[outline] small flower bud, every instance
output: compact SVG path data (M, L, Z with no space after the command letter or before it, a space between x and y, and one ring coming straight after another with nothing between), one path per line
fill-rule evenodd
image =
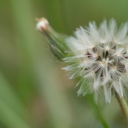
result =
M43 18L39 18L41 19L36 19L37 21L36 29L42 33L47 37L49 45L50 45L51 50L58 59L61 60L65 57L67 57L67 54L69 53L65 52L67 49L67 45L66 47L65 40L66 36L64 36L54 31L50 25L47 19Z
M40 31L41 32L47 31L49 28L50 27L49 24L48 20L44 18L39 18L41 19L35 19L38 21L36 27L36 29Z

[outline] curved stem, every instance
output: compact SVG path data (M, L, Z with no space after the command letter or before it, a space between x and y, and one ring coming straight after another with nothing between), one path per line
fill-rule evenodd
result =
M87 95L89 96L86 96L88 101L89 101L95 115L101 123L101 124L103 127L104 128L110 128L108 124L104 118L100 109L99 106L98 107L94 100L92 95Z
M118 102L121 109L122 113L124 116L127 128L128 128L128 115L127 106L128 108L126 101L122 98L120 98L120 97L116 91L115 92L115 96Z

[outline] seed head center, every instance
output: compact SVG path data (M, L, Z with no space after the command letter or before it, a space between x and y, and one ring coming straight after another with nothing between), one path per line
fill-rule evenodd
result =
M114 54L118 57L121 55L118 53Z
M106 65L106 62L104 61L101 62L102 65Z
M98 56L98 54L96 52L93 56L95 57L93 58L97 58Z
M108 52L110 49L107 45L105 48Z

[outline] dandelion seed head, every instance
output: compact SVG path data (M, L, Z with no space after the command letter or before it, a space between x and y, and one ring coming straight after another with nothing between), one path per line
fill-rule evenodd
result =
M72 55L71 57L64 58L64 60L68 65L68 70L74 71L73 72L73 76L72 78L81 76L83 80L82 79L79 83L80 87L80 91L77 91L78 95L82 94L86 94L86 90L85 89L88 84L88 89L87 93L94 93L97 97L97 93L101 92L100 89L104 93L105 99L108 102L112 101L111 100L111 96L112 90L116 91L121 98L125 95L125 88L127 87L128 81L128 40L127 36L128 32L128 24L126 23L122 25L118 30L115 19L111 19L108 24L106 20L105 20L101 23L99 27L96 26L95 22L93 22L89 23L89 28L85 29L81 27L74 32L75 37L70 37L66 39L66 42L68 46L71 51Z

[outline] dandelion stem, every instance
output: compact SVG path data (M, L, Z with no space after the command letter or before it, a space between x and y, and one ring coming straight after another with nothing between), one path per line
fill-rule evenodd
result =
M87 99L89 102L96 117L100 122L103 127L104 128L110 128L110 127L104 118L101 111L99 107L95 102L92 95L88 95L87 98Z
M122 113L124 116L127 127L128 128L128 115L127 106L128 108L126 101L122 98L120 98L120 97L116 91L115 92L115 96L118 102L121 109Z

